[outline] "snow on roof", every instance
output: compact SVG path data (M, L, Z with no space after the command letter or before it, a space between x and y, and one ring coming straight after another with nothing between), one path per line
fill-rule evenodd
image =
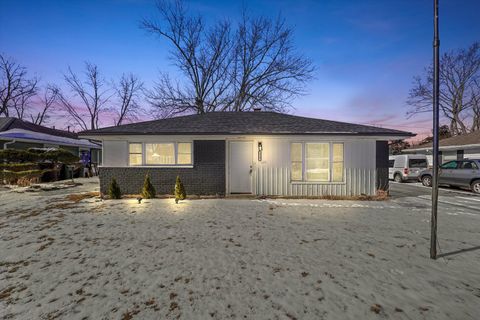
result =
M11 129L6 131L0 132L0 139L5 140L13 140L26 141L38 143L55 144L67 146L74 146L88 148L92 148L101 149L100 145L93 143L86 139L75 139L71 138L52 135L44 133L37 132L21 129Z

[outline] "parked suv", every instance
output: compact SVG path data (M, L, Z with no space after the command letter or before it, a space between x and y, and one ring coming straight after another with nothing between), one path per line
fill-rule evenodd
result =
M389 156L389 179L392 179L396 182L403 182L409 180L417 180L419 176L420 172L428 168L428 163L427 159L425 155L398 155L394 156Z
M476 193L480 193L480 159L465 159L463 160L456 160L447 162L441 165L439 171L439 184L446 185L469 188ZM420 173L419 179L424 186L432 186L432 170L428 169Z

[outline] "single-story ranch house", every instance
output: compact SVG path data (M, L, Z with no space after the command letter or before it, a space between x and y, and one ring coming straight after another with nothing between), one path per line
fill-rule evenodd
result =
M452 160L475 159L480 158L480 131L475 131L470 133L443 139L439 141L439 153L440 163L444 163ZM402 153L409 154L422 154L426 155L430 166L432 166L432 142L426 143L414 146L408 149L403 150Z
M296 116L280 113L255 111L251 112L216 112L183 116L85 131L79 134L85 137L103 141L103 164L100 170L101 191L105 193L112 178L116 179L123 193L138 194L142 187L145 175L149 174L158 194L172 194L176 176L180 176L188 193L201 195L212 194L226 195L241 194L288 196L357 195L375 195L378 189L388 189L388 150L387 141L412 137L412 133L390 129Z
M100 164L101 158L101 145L85 139L79 139L77 133L71 132L34 124L27 121L12 117L0 117L0 149L20 149L26 150L30 148L61 148L68 151L77 156L81 156L87 153L93 164Z

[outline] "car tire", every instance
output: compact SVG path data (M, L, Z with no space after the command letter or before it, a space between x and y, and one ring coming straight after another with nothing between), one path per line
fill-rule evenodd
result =
M403 181L403 180L400 174L398 173L394 175L394 181L398 183L402 183Z
M432 177L430 175L426 175L421 178L421 180L423 185L427 187L431 187L432 185Z
M471 183L471 190L475 193L476 193L480 194L480 180L476 180Z

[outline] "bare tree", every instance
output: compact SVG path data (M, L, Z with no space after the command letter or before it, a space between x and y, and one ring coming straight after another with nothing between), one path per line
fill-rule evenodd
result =
M471 132L475 131L480 130L480 79L475 79L472 84L472 87L470 91L471 93L471 102L472 114L473 120L472 118Z
M193 17L188 15L181 1L175 2L159 2L157 6L160 16L159 20L144 20L142 26L146 30L170 41L173 46L171 57L175 64L186 76L186 82L173 82L168 75L163 74L152 90L147 92L148 101L159 111L160 117L171 116L180 113L203 113L213 111L247 111L259 106L267 110L282 111L290 107L292 99L305 93L306 83L311 80L314 70L312 62L297 52L293 44L293 30L286 25L285 20L280 17L274 21L265 17L250 18L248 13L244 10L241 21L232 33L232 24L227 21L215 22L211 28L207 28L202 17Z
M30 114L31 122L35 124L40 125L44 124L50 116L50 112L54 110L56 105L59 101L60 91L58 87L50 83L44 90L43 95L40 99L40 110L34 115Z
M118 99L119 103L118 107L114 109L118 116L114 119L116 127L120 125L126 120L132 121L138 118L139 105L138 102L139 96L143 89L143 84L138 77L132 74L123 74L119 82L115 87L116 98Z
M293 44L293 30L287 26L284 18L278 17L275 21L264 17L252 18L245 10L235 35L234 63L232 64L233 90L233 98L229 109L235 111L244 111L259 107L268 110L283 111L291 107L291 99L305 93L306 83L313 78L314 67L310 60L297 53Z
M389 147L389 154L394 155L396 155L401 154L402 150L409 148L411 146L409 142L401 139L400 140L396 140L390 141L388 145Z
M468 125L473 122L472 110L474 110L475 100L478 95L478 86L474 84L480 78L480 43L475 43L467 49L463 49L446 53L442 56L440 62L441 66L439 75L440 79L440 95L439 104L444 117L449 121L450 130L453 135L465 134L469 131ZM426 69L426 75L423 77L414 77L414 85L410 92L407 102L412 108L406 115L411 116L420 113L432 111L433 70L431 66ZM471 130L477 130L475 125L470 127Z
M0 105L0 115L10 116L11 112L15 112L15 114L18 118L23 119L25 115L31 99L37 92L38 78L36 77L29 78L27 74L27 69L14 61L14 60L6 57L0 54Z
M76 125L80 126L82 130L94 129L98 128L100 116L104 110L109 99L108 93L109 89L106 87L106 83L95 64L85 62L85 71L83 80L68 67L68 73L64 74L64 79L72 94L75 101L64 94L59 94L59 100L64 109ZM81 104L77 105L77 101Z
M181 86L173 83L168 76L162 76L156 86L157 90L150 91L149 97L155 107L162 109L161 113L173 115L183 113L205 113L216 109L228 86L228 70L230 53L232 46L230 35L230 25L226 21L218 22L212 28L207 28L202 17L189 17L181 1L174 2L158 2L157 7L160 19L144 19L141 25L147 31L169 41L173 46L170 57L174 63L186 77L186 82Z

